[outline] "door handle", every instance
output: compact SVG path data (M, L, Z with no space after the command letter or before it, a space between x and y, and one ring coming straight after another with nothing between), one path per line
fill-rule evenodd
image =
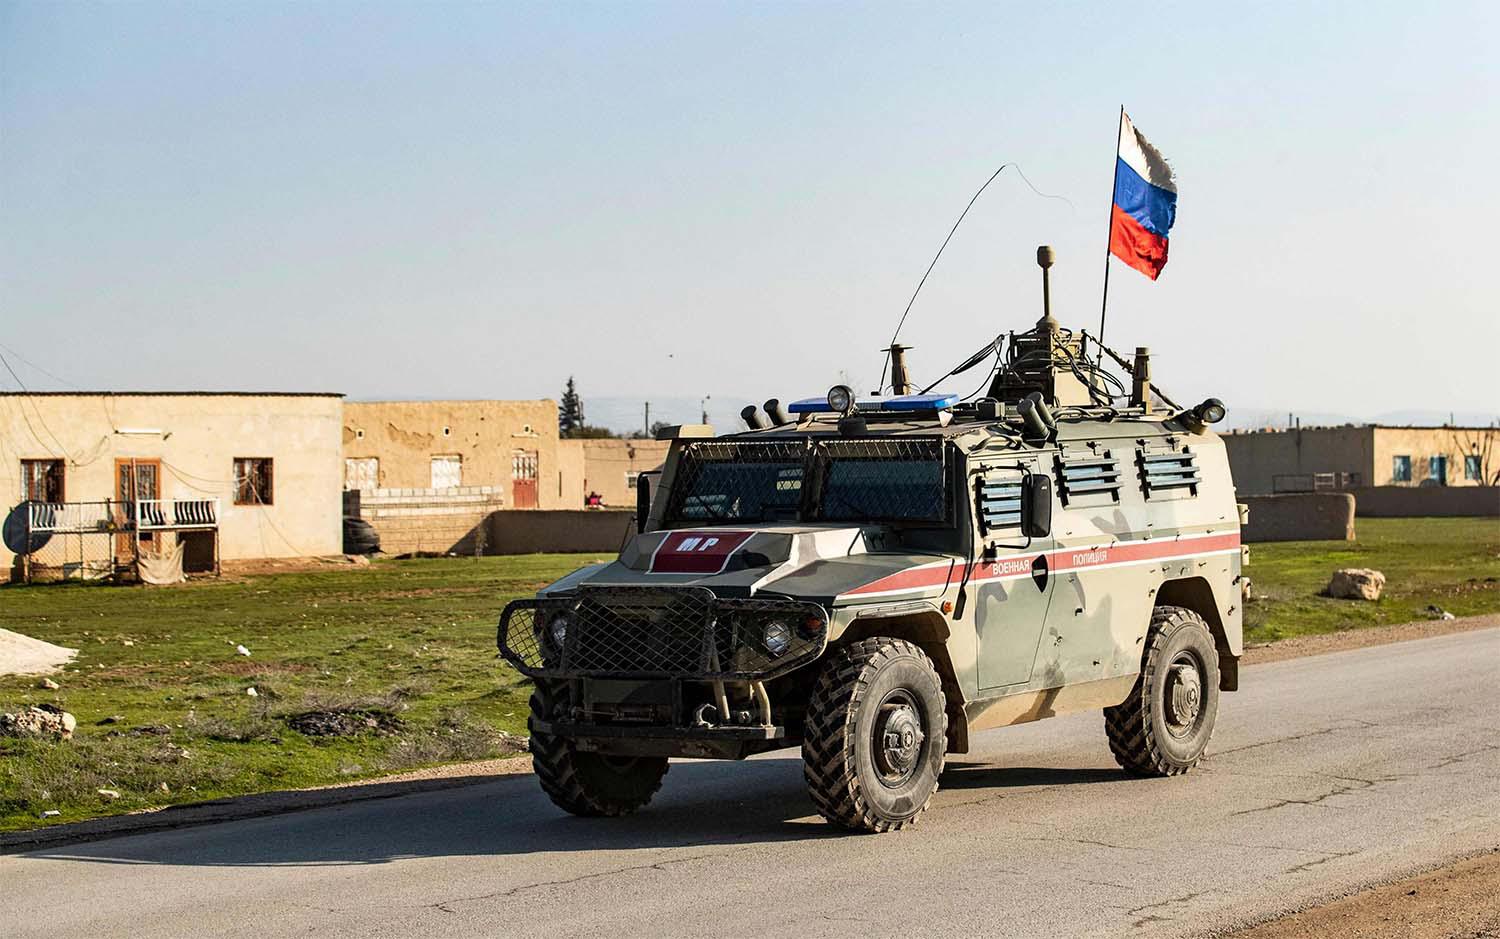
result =
M1049 574L1049 567L1046 553L1041 553L1032 561L1031 575L1034 582L1039 590L1045 590Z

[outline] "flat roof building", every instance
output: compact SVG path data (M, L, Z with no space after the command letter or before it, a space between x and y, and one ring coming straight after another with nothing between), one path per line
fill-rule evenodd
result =
M1345 489L1378 486L1475 486L1500 484L1500 427L1405 427L1370 424L1232 432L1223 436L1236 488L1241 494L1265 494L1329 488Z
M40 558L51 551L84 569L97 562L81 528L128 530L150 549L162 541L182 542L198 537L216 537L215 560L327 555L343 550L339 490L342 469L339 438L342 395L328 393L182 392L80 392L58 393L0 393L0 500L6 512L6 543L0 547L0 565L15 566L19 538L29 527L33 541L55 540L51 548L30 552ZM25 502L45 506L77 505L90 508L23 510ZM143 506L139 526L130 516L132 502ZM77 559L68 554L75 541L81 546Z

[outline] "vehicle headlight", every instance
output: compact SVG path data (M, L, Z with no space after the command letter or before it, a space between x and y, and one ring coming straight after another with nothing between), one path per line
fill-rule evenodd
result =
M560 651L563 647L567 632L571 625L571 618L565 613L560 613L552 618L547 625L547 635L554 647Z
M791 629L788 625L780 621L773 621L764 626L763 641L766 648L773 656L780 656L788 650L792 637Z

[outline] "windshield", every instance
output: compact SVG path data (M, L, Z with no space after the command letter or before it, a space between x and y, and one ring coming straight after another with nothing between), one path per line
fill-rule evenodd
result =
M942 440L935 438L902 438L815 440L796 438L770 441L705 441L688 444L681 455L666 514L667 520L702 524L787 521L906 522L943 523L949 515Z

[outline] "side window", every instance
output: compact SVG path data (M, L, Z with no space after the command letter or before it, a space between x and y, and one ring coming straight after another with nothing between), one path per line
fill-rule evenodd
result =
M1476 454L1472 454L1464 456L1464 478L1467 480L1473 480L1477 481L1482 480L1482 461L1480 456Z
M1201 479L1196 462L1196 454L1188 447L1177 448L1170 439L1164 443L1147 445L1137 449L1136 458L1140 474L1142 488L1148 500L1165 497L1182 492L1186 497L1196 496Z
M234 504L239 505L273 505L273 461L269 458L234 458Z
M64 501L64 461L57 459L21 460L23 488L23 500L50 503L59 503Z
M1412 478L1412 463L1410 455L1394 455L1392 467L1392 482L1410 482Z

